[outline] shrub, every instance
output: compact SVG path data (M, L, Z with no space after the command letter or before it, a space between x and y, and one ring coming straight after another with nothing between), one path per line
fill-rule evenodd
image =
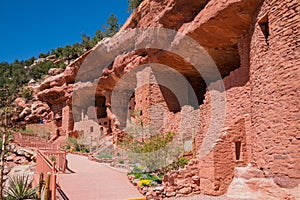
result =
M50 155L49 158L52 162L56 162L56 156L52 155Z
M147 173L143 172L143 170L142 166L137 167L137 166L133 168L132 171L127 174L128 175L133 175L134 177L134 179L147 180L151 180L151 182L155 182L159 184L163 183L162 182L163 175L161 174L157 174L159 175L155 174Z
M108 159L112 158L113 150L109 148L107 148L98 153L97 157L101 159L102 158L108 158Z
M90 151L90 149L86 147L81 147L79 151L82 153L89 153Z
M36 79L34 80L38 80L40 79L44 76L48 74L49 69L54 68L56 68L56 66L53 62L49 61L45 61L45 62L40 63L32 67L32 68L29 74L31 78Z
M29 180L29 176L21 175L13 177L14 178L9 177L9 185L7 191L6 189L7 197L4 199L9 200L18 200L31 199L36 198L36 189L32 188L32 181Z
M179 168L183 168L184 166L188 164L189 160L183 157L179 158L179 159L176 163L176 164Z
M143 0L128 0L128 10L130 10L130 11L135 9L141 4Z
M188 164L189 160L183 157L180 158L176 161L170 164L162 169L161 168L161 173L165 173L172 170L178 170L179 168L183 168L184 166Z
M158 134L144 140L139 140L130 135L125 136L124 140L119 144L124 148L128 150L128 154L130 162L134 163L138 162L147 167L145 171L149 172L153 172L163 167L168 165L170 160L177 157L182 151L179 147L175 147L170 144L176 134L174 133L167 133L166 135Z
M35 136L37 135L35 134L33 129L29 128L25 128L27 129L20 129L19 131L22 135Z
M72 137L68 137L66 141L66 142L65 148L68 149L74 149L75 151L79 151L79 145L76 138Z
M31 100L32 98L32 90L30 88L27 88L23 89L22 93L22 97L26 99L27 100Z

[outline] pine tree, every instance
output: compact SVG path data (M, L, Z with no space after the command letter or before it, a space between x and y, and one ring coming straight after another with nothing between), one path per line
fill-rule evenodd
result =
M135 9L141 4L143 0L128 0L128 10L131 11Z
M117 33L118 32L120 28L120 23L119 25L117 17L113 14L111 14L109 18L107 20L107 25L109 26L104 26L105 32L104 30L104 35L107 37L111 37Z

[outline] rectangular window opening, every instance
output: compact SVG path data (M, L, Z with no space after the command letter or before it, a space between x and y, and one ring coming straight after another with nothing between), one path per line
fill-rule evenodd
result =
M269 45L269 35L270 37L269 23L268 14L267 14L261 18L258 23L259 23L259 25L264 35L267 45Z
M242 142L239 141L235 142L235 156L236 160L240 160L241 150L241 143Z

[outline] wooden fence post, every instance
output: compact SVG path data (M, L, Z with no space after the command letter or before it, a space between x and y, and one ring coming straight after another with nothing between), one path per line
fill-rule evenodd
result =
M49 195L50 191L49 193L50 187L49 189L50 185L50 180L51 174L52 173L48 172L46 177L45 188L44 192L44 196L42 200L49 200Z
M63 159L63 173L67 172L66 171L66 150L64 150Z
M51 186L52 190L51 191L51 198L52 200L56 200L56 163L54 160L52 168L52 179Z
M52 187L50 188L52 188L51 195L51 200L56 200L56 181L57 175L55 174L54 173L52 179L53 177L52 181L51 185L52 183Z
M40 173L39 182L37 195L39 200L41 199L41 191L43 186L44 180L43 181L44 177L44 176L43 172Z

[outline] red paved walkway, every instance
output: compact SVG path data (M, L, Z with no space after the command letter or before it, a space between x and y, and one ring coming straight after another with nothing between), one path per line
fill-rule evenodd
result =
M69 154L67 157L68 161L68 166L76 173L64 174L59 174L58 180L61 187L66 194L70 200L124 200L130 198L137 198L142 196L135 187L131 185L127 178L126 173L115 170L109 167L102 164L96 162L90 161L85 157L76 155Z

